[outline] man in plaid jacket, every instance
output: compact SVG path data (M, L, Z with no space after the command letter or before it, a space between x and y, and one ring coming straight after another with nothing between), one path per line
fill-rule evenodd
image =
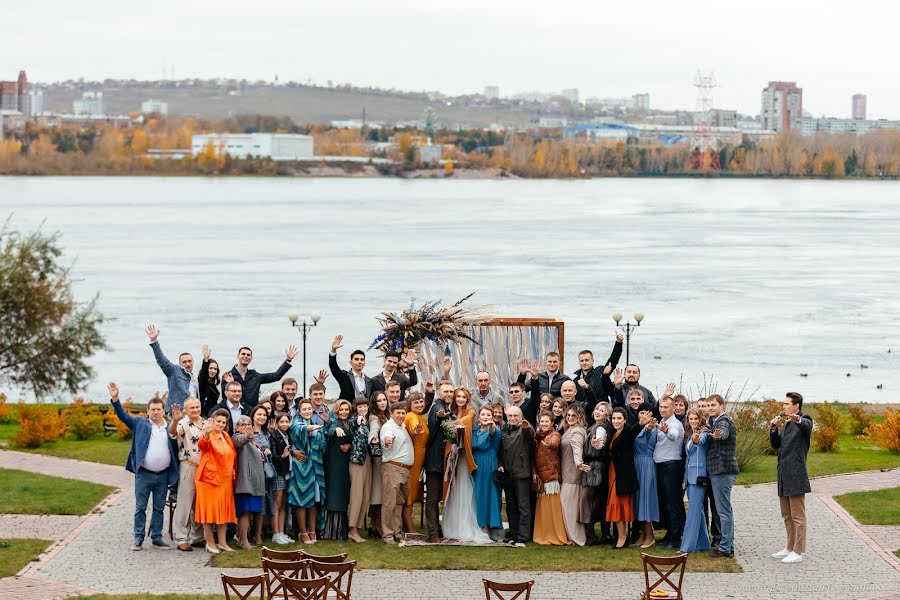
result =
M712 432L707 455L707 469L711 482L711 486L721 523L721 539L718 547L711 552L712 557L733 556L734 522L731 501L731 491L739 470L736 455L736 428L730 416L724 412L724 398L716 393L708 397L707 411L709 416L709 425Z

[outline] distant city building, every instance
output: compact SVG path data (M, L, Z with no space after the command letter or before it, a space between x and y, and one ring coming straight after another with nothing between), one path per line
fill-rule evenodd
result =
M718 127L728 127L732 128L736 127L737 115L736 110L731 110L713 109L711 117L712 124Z
M309 159L314 157L314 138L308 135L261 133L237 134L204 134L192 136L192 154L195 158L211 143L218 153L223 153L235 158L243 159L251 157L266 158L277 161L285 161Z
M43 90L38 90L32 89L28 91L26 106L27 110L25 111L28 116L35 116L45 112L45 98Z
M639 111L648 111L650 108L650 97L649 93L639 93L632 96L632 108Z
M787 131L796 126L802 115L802 88L797 87L796 82L788 82L770 81L767 87L762 90L761 115L763 129L772 130L779 132Z
M333 120L329 121L329 126L333 128L342 129L362 129L364 126L373 129L378 129L386 126L382 121L364 121L361 119L345 119L343 120Z
M25 114L29 114L29 107L27 106L28 94L28 84L26 72L21 70L16 81L0 81L0 110L17 111Z
M81 100L73 100L73 111L75 115L105 115L103 100L103 93L98 91L83 92Z
M141 112L145 114L154 113L162 115L168 115L168 102L150 99L141 103Z
M563 139L585 139L596 142L606 140L624 141L631 138L643 143L653 143L666 145L687 144L695 133L694 125L667 125L620 123L606 123L604 124L574 125L565 127L563 131ZM733 127L712 127L711 131L720 144L738 145L743 142L743 132Z
M540 128L559 128L566 127L568 122L566 118L552 117L543 117L539 119L538 126Z
M484 96L489 100L495 100L499 99L500 93L499 87L494 85L488 85L490 86L485 86L484 91Z
M856 120L866 120L866 112L867 96L863 94L854 94L852 97L852 118Z
M881 129L900 129L900 120L887 120L883 119L877 120L824 118L802 117L798 123L798 128L802 135L809 136L820 134L846 134L863 135Z
M437 165L440 163L443 149L441 145L433 145L431 146L427 146L417 147L416 150L418 157L421 163L426 164Z
M578 88L569 88L561 90L561 95L567 99L574 104L579 104L579 92Z

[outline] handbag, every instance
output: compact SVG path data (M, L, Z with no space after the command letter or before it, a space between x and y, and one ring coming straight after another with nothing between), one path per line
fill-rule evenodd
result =
M369 446L369 453L371 457L381 457L383 452L380 441L370 441Z
M696 484L701 486L708 487L711 483L711 479L707 476L700 476L698 475L696 480Z
M276 471L273 464L268 456L264 459L264 469L265 479L268 481L274 479L276 476Z

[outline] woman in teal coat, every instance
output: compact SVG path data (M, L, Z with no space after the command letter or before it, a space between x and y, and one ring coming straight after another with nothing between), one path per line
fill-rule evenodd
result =
M296 521L301 534L301 541L313 544L316 540L316 531L324 528L324 515L318 508L320 504L324 504L326 495L323 457L325 442L320 426L312 423L313 406L309 399L302 399L298 405L298 411L292 420L289 432L292 446L292 472L288 487L288 504L296 509Z
M499 460L498 456L501 442L501 430L493 423L493 412L490 405L485 405L479 410L479 424L472 428L472 448L473 458L477 467L473 474L476 507L477 523L486 533L490 533L490 529L502 529L501 508L501 490L493 476L499 465Z

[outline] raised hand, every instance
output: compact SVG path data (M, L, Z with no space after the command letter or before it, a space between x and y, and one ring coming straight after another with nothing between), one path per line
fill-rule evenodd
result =
M658 424L658 428L661 432L665 434L668 432L669 428L667 422L663 422Z
M624 341L624 335L620 330L616 330L615 333L616 342L620 343Z
M213 419L209 417L204 423L202 431L207 437L213 431L214 425Z
M666 385L663 393L662 398L668 398L672 397L675 391L676 387L675 382L671 382Z
M154 324L149 324L145 330L149 338L151 343L156 342L159 334L159 331Z
M614 384L616 388L621 388L624 380L624 371L620 368L616 368L614 372Z
M207 345L202 346L203 361L208 362L210 358L211 354L211 348Z
M607 376L612 372L613 368L611 363L607 363L603 370L603 375L607 375Z
M406 364L411 367L415 367L416 357L416 353L415 349L411 348L407 350L407 353L405 359Z
M339 334L340 335L336 335L331 345L331 352L334 353L343 346L343 336Z
M529 361L526 359L522 359L518 361L518 370L519 374L524 374L528 373L529 369Z
M285 353L286 359L289 363L298 353L298 349L295 345L291 345L285 349Z
M119 390L115 382L108 382L108 388L111 400L119 400Z
M452 368L453 362L451 357L448 356L443 358L443 372L445 377L449 376L449 374Z
M529 363L529 373L532 379L537 380L539 376L540 365L539 361L535 360Z
M580 378L579 378L577 382L580 387L586 390L589 386L585 379L583 373Z
M324 385L324 383L328 377L330 375L323 369L321 370L320 370L318 374L314 376L315 381L319 383Z
M177 422L183 418L183 412L180 406L177 403L172 405L172 419Z
M223 381L227 383L230 383L234 381L233 375L232 375L231 371L226 371L222 376Z

